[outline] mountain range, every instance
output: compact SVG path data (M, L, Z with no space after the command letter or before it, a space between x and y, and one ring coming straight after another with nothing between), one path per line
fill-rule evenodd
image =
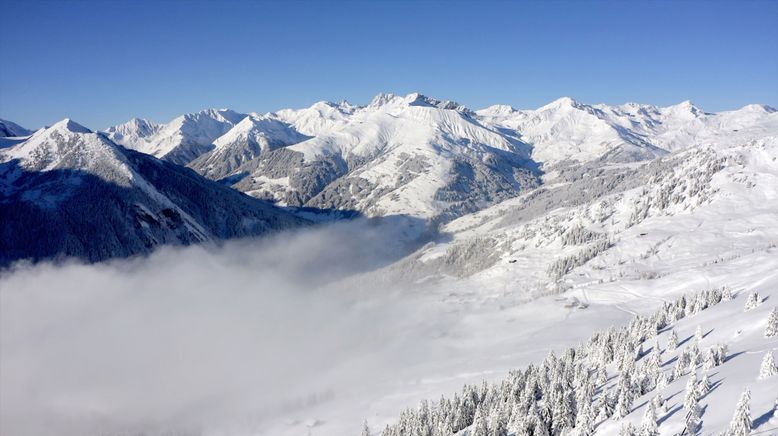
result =
M96 133L68 119L33 133L9 121L0 121L0 211L3 216L3 264L17 259L77 256L93 261L147 252L160 244L186 244L258 234L308 224L298 208L316 211L348 211L370 217L412 217L426 224L411 230L414 236L435 234L444 224L530 192L543 207L531 215L546 213L550 208L639 186L650 178L650 170L637 171L628 165L660 160L710 144L741 144L778 134L778 113L768 106L750 105L735 111L708 113L687 101L667 108L631 103L617 106L584 104L565 97L535 110L518 110L502 104L475 111L457 103L413 93L406 96L379 94L366 106L321 101L305 109L286 109L264 114L212 109L180 116L164 125L138 118ZM563 194L552 186L564 186Z

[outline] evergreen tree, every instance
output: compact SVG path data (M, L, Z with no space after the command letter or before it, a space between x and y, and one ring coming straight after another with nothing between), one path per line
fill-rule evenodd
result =
M751 431L752 427L752 423L750 411L750 391L747 387L742 394L737 404L728 432L728 436L747 436Z
M476 409L473 422L472 424L472 428L469 434L472 436L489 436L489 433L487 420L480 405Z
M768 351L764 356L760 367L760 371L758 379L761 380L768 378L778 373L772 352Z
M363 429L361 435L362 436L371 436L370 430L368 424L366 420L365 420L363 424Z
M658 411L662 413L666 413L667 411L667 406L666 401L662 395L661 393L657 393L655 397L651 400L654 404L655 411Z
M619 436L637 436L636 431L633 425L629 422L622 424L621 430L620 428Z
M696 435L700 425L700 414L699 405L695 399L691 406L692 408L688 410L685 418L685 422L686 434L691 436Z
M489 430L489 436L508 436L507 417L505 417L504 410L502 407L496 407L492 409L490 413L488 426Z
M707 372L707 370L703 375L703 376L698 385L698 393L697 391L698 398L700 398L710 392L711 386L709 376Z
M579 406L579 411L576 417L575 429L577 430L579 436L591 436L594 432L594 418L592 415L592 408L590 403L591 402L587 401Z
M697 403L698 397L698 392L697 379L696 372L692 371L689 376L686 386L684 401L684 407L687 411L691 410L693 405Z
M775 336L778 332L778 307L773 308L768 317L767 325L766 325L764 333L764 337L769 338Z
M657 436L659 435L655 405L651 400L647 405L646 410L642 419L641 424L639 435L642 436Z
M748 295L744 308L745 312L753 309L757 307L761 304L761 299L759 295L756 291L754 291Z
M628 388L623 388L619 390L619 394L615 411L618 418L623 418L627 416L630 412L631 402L632 404L632 399Z
M673 351L677 348L678 344L678 338L677 334L673 328L670 333L668 338L667 349L671 351Z
M702 341L704 334L701 325L698 325L695 331L695 339L697 342L698 344L701 340Z

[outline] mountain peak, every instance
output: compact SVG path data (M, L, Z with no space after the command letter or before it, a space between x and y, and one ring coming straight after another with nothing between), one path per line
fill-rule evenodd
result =
M738 110L745 112L764 113L772 113L776 112L776 109L768 105L760 104L749 104Z
M368 106L373 108L383 106L391 102L396 101L399 97L392 93L379 93L372 99Z
M557 109L566 108L581 108L582 104L570 97L566 96L559 98L544 106L538 109L541 110Z
M92 133L92 131L69 118L64 118L64 119L56 123L50 127L50 129L57 130L63 130L68 131L74 133Z
M502 116L509 115L517 111L515 108L509 105L501 104L496 104L477 111L478 115L491 116Z
M689 113L695 116L705 115L703 111L698 107L690 100L687 99L678 104L668 107L668 109L679 112L684 113Z
M31 134L31 131L17 124L7 120L0 119L0 137L13 137L26 136Z

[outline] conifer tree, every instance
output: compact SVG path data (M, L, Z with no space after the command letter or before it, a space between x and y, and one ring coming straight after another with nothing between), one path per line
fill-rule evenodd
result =
M370 430L368 424L366 420L365 420L363 424L363 429L361 435L362 436L371 436Z
M688 409L686 413L685 422L686 434L692 436L696 434L699 428L700 424L700 412L698 403L696 399L690 404L690 409Z
M667 403L661 393L657 393L657 395L652 399L652 403L653 401L655 407L655 411L658 411L662 413L666 413L667 411Z
M758 379L761 380L766 379L778 373L772 352L768 351L764 356L760 366L760 371Z
M697 394L698 398L700 398L710 392L711 386L709 376L706 370L703 375L703 376L698 385L698 390Z
M636 431L633 425L629 422L622 424L621 430L620 428L619 436L637 436Z
M623 388L619 390L619 393L615 411L618 418L624 418L630 413L630 409L632 401L630 393L628 388Z
M748 311L754 309L760 305L761 303L761 299L757 291L754 291L748 295L744 308L745 311Z
M752 423L750 411L750 391L747 387L742 394L736 406L734 414L728 430L728 436L747 436L751 431L752 427Z
M579 436L591 436L594 432L593 423L594 425L594 417L593 417L591 404L588 400L579 406L579 410L576 419L575 428Z
M480 405L476 409L473 421L472 428L470 435L475 436L489 436L488 425L487 420Z
M698 391L696 371L692 371L689 376L686 386L684 401L684 409L688 411L691 410L693 405L697 403L698 397Z
M778 307L773 308L768 317L767 325L766 325L764 333L764 337L769 338L775 336L778 332Z
M659 435L655 405L653 402L649 401L647 405L642 419L641 424L639 435L642 436L657 436Z
M673 328L670 333L668 338L667 349L671 351L673 351L677 348L678 344L678 338L677 334Z

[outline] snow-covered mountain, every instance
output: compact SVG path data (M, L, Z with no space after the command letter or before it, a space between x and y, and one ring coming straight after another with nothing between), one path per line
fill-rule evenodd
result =
M286 205L355 210L370 216L403 215L444 222L515 196L543 181L552 181L563 171L572 167L651 160L688 147L712 141L748 141L775 132L777 115L773 108L754 104L738 110L713 114L707 113L687 101L667 108L631 103L619 106L589 105L564 97L535 110L517 110L501 104L474 112L459 104L414 93L406 96L379 93L368 106L322 102L305 109L286 109L262 115L253 114L230 126L239 114L209 111L184 116L162 127L139 119L109 130L109 136L126 145L181 164L196 156L188 165L208 178L226 181L241 191ZM178 151L170 151L171 144L178 144Z
M768 435L778 423L778 412L775 408L776 378L758 379L760 362L766 352L778 352L777 339L762 336L778 283L778 127L765 125L762 138L745 140L756 132L719 136L652 160L628 163L594 162L559 169L554 180L519 196L456 219L440 227L440 236L400 261L365 276L356 277L341 288L367 289L400 288L399 294L411 307L420 307L430 323L416 329L409 327L401 334L422 336L424 354L388 377L360 389L340 388L336 399L281 415L267 434L294 435L305 431L304 423L317 422L316 435L355 433L365 418L372 434L413 435L428 424L433 434L477 435L476 404L512 385L519 368L538 367L551 349L561 358L570 346L577 354L599 328L600 339L619 330L612 327L651 320L654 312L681 296L727 286L736 297L657 331L662 349L660 366L668 378L665 387L642 386L617 415L614 411L621 391L622 357L607 365L606 383L597 384L591 405L596 409L589 434L618 435L622 425L640 426L648 404L661 392L666 410L657 408L656 421L661 435L679 434L685 427L684 390L690 379L689 363L676 363L692 354L695 331L700 324L705 335L698 347L700 358L719 343L730 348L727 360L707 372L702 361L694 365L698 383L706 373L714 389L699 397L699 434L717 434L728 427L741 392L748 387L753 394L751 408L754 430ZM448 402L464 401L474 391L479 395L468 416L449 432L445 425L447 402L437 403L442 394ZM489 401L481 406L486 421L506 418L510 436L522 435L520 416ZM654 339L644 341L633 375L641 377L652 357ZM768 304L746 312L743 305L753 290ZM672 328L682 344L676 349L665 348ZM343 423L342 414L355 410L350 423ZM369 298L370 292L362 291L358 298ZM554 420L543 415L547 425Z
M532 157L547 168L563 162L574 161L578 163L605 160L617 162L628 162L649 159L721 137L736 135L741 139L750 133L750 139L758 138L775 125L775 109L761 105L750 105L738 110L714 114L706 113L688 101L675 105L661 108L655 106L630 103L618 106L584 104L569 98L562 98L536 110L518 110L502 105L493 106L476 112L483 121L503 128L534 146Z
M189 166L208 178L218 180L231 174L243 164L259 157L260 154L300 142L309 138L303 134L293 126L273 117L256 114L250 114L226 133L214 141L214 149L202 155L190 163Z
M521 190L537 185L537 170L528 157L530 147L479 123L466 109L449 102L442 102L417 94L404 97L384 94L378 96L367 106L354 110L347 120L334 119L313 138L266 154L235 171L242 176L235 186L241 190L256 196L275 199L289 205L358 210L369 216L406 215L428 219L456 216L516 195Z
M227 109L209 109L196 113L182 115L166 124L158 125L146 120L134 119L124 124L109 128L106 132L111 140L128 148L143 152L168 161L179 164L186 164L203 154L213 149L213 142L240 122L247 116Z
M48 128L39 130L23 142L0 150L0 215L3 219L0 241L0 265L18 259L37 259L59 256L74 256L93 261L148 252L160 244L185 244L259 234L305 224L303 220L263 202L201 177L191 170L118 146L101 133L96 133L66 118Z
M32 132L10 121L0 119L0 138L5 137L20 137L30 135Z
M595 420L549 408L571 394L565 383L535 389L539 416L561 434L618 434L623 423L639 424L657 395L656 421L659 434L678 434L686 424L684 387L706 370L686 361L698 344L699 358L720 344L730 347L730 357L707 369L711 390L698 398L702 435L725 430L743 388L752 388L753 427L763 433L775 427L775 375L757 380L758 361L777 344L763 335L768 306L743 311L743 301L753 290L774 299L778 281L778 112L761 104L712 115L687 102L664 108L645 105L588 105L565 98L533 111L497 106L474 112L458 104L415 94L404 96L381 94L365 107L320 102L309 108L248 115L218 128L204 118L191 117L177 128L136 120L101 135L67 120L23 138L12 138L0 150L1 264L16 259L79 255L91 261L148 251L163 243L184 244L253 234L305 224L301 220L225 185L284 204L360 211L370 216L407 215L437 227L420 242L377 267L315 287L318 295L348 299L349 312L402 303L401 310L364 318L379 326L390 317L388 333L372 341L361 340L347 361L328 361L303 397L292 396L265 415L247 430L236 424L233 432L282 436L355 434L366 417L372 434L389 424L387 435L429 434L419 422L434 416L432 434L451 435L435 398L472 400L456 420L460 436L471 436L508 415L509 436L522 435L522 416L538 423L537 415L500 410L499 394L519 378L511 370L531 364L549 374L568 366L565 382L583 383L586 359L564 364L579 352L595 360L610 345L615 354L589 369L594 392L588 403ZM182 142L183 136L198 138L202 152L188 164L194 171L156 158L116 145L109 137L145 144ZM735 299L679 313L679 297L705 289L706 302L727 285ZM661 368L648 367L657 348L638 333L661 313L674 315L659 332ZM406 232L407 220L380 219L377 234ZM391 363L353 383L355 370L385 357ZM673 378L663 388L652 384L661 373ZM684 347L667 348L674 329ZM232 434L218 423L206 430ZM541 363L551 349L559 358ZM703 338L694 339L699 324L705 328ZM296 274L312 275L308 263ZM398 415L423 400L419 408Z

